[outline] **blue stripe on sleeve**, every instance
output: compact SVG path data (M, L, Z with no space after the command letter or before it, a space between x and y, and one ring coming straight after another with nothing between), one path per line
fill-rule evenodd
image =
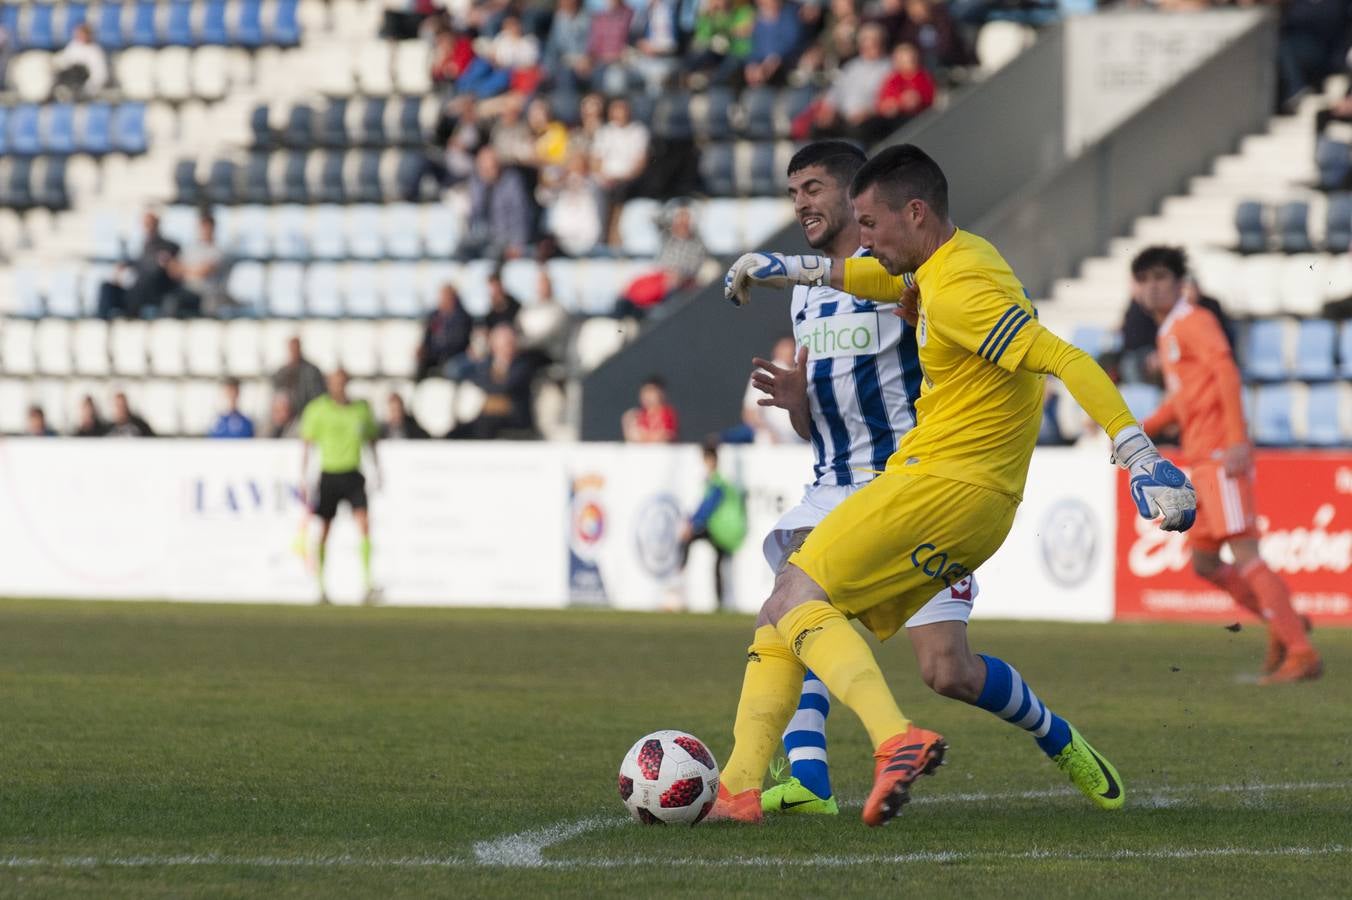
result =
M1004 313L991 330L977 351L978 355L985 356L988 347L996 338L997 332L1016 314L1020 311L1018 305L1011 305Z
M992 350L991 362L998 364L1000 359L1005 351L1012 342L1019 332L1032 318L1028 313L1024 312L1013 325L1009 330L1008 335L1004 337L997 348Z

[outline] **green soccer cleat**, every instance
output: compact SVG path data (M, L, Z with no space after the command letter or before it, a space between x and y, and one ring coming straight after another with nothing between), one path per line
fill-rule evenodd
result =
M1053 758L1059 769L1068 775L1074 785L1100 808L1113 811L1122 807L1125 797L1123 782L1115 768L1105 759L1071 726L1071 740L1061 752Z
M834 796L823 799L804 786L798 778L791 776L785 777L783 773L787 766L786 762L775 767L772 775L779 783L762 793L761 801L763 813L807 814L818 815L836 815L840 812Z

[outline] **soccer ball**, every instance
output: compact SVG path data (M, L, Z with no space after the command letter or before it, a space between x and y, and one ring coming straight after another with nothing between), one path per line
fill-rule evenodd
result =
M676 824L693 825L702 820L713 806L719 788L719 767L703 742L688 733L675 730L663 730L647 735L636 742L623 759L619 772L618 784L620 797L634 818L645 824Z

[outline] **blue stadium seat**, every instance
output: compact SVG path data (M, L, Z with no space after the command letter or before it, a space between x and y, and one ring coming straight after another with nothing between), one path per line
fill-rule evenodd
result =
M305 315L305 268L295 264L281 263L269 266L266 289L266 306L269 315L285 318L298 318Z
M732 120L732 110L735 100L733 93L729 88L722 86L713 86L704 92L703 98L705 102L703 114L697 124L699 133L707 140L727 140L733 137Z
M410 265L386 266L386 274L382 277L383 307L385 314L390 316L413 317L420 315L423 311L421 302L418 295L415 267Z
M60 266L50 271L46 293L46 311L48 315L66 318L79 318L82 314L83 300L80 289L80 269L73 266Z
M296 104L290 111L287 123L280 138L284 146L295 148L310 148L314 143L314 111L308 104Z
M345 159L344 153L340 151L327 151L324 155L321 164L317 195L314 199L318 202L340 204L347 202L343 174Z
M1348 176L1352 171L1352 153L1350 153L1348 144L1323 137L1319 137L1316 146L1316 161L1319 172L1319 188L1326 190L1338 190L1347 187Z
M381 295L379 269L373 264L349 266L344 285L345 312L349 317L376 318L382 315Z
M745 124L741 132L744 137L754 140L773 140L776 135L775 116L776 92L770 87L755 87L744 90L741 100Z
M254 108L250 116L250 126L253 148L261 150L267 150L273 148L277 142L277 137L270 126L269 117L269 107L265 104L260 104Z
M271 253L267 224L267 214L262 206L248 205L235 208L231 225L233 251L246 258L255 259L266 259Z
M449 259L455 254L460 238L460 223L451 209L443 204L435 204L425 209L424 226L422 232L425 256L434 259Z
M10 153L26 156L35 155L41 151L41 145L39 129L39 107L33 104L19 104L12 109L8 123L9 132L8 147Z
M309 315L314 316L334 318L343 316L345 312L343 293L342 269L337 265L317 263L309 266L306 272L304 289L306 308Z
M2 158L10 152L9 147L8 126L9 116L9 106L0 105L0 158Z
M1286 377L1288 373L1285 344L1287 325L1286 321L1269 319L1256 321L1249 327L1247 351L1245 355L1245 373L1249 378L1266 381L1280 380Z
M694 133L690 107L690 94L680 91L670 91L663 94L656 103L651 127L654 135L660 138L678 141L692 140Z
M366 98L362 111L359 140L362 145L371 146L384 146L387 142L384 120L386 109L386 99L382 97Z
M421 118L421 110L422 98L417 96L410 96L402 98L398 120L398 131L392 137L395 142L409 146L420 146L424 140Z
M1327 211L1324 249L1330 253L1346 253L1352 245L1352 194L1345 192L1329 194Z
M153 0L142 0L134 7L128 46L157 47L158 35L156 26L157 4Z
M148 146L148 138L146 130L146 108L144 103L123 103L114 112L111 125L112 142L115 149L126 154L133 155L145 153Z
M1347 386L1333 383L1326 383L1311 386L1307 396L1307 418L1306 443L1317 446L1337 446L1347 444L1352 436L1343 434L1341 407L1347 394Z
M261 18L261 5L260 0L238 0L237 7L237 16L233 33L233 42L248 48L255 48L263 44L263 34Z
M17 4L7 3L0 6L0 26L9 37L16 50L21 48L19 29L20 8Z
M712 196L729 196L735 193L733 144L724 142L707 144L700 153L699 166L706 191Z
M1263 205L1254 201L1243 201L1235 209L1235 226L1239 236L1237 249L1241 253L1260 253L1267 251L1268 237L1264 217Z
M196 175L196 163L193 159L179 160L175 167L174 174L176 203L188 205L195 205L201 202L203 198L203 192Z
M413 150L406 150L400 154L397 165L396 181L403 199L434 199L437 192L429 188L427 180L423 178L424 166L424 158L420 152Z
M1154 385L1141 383L1124 383L1118 386L1123 398L1133 415L1141 422L1159 407L1163 395L1161 390Z
M756 143L752 148L752 158L749 185L738 185L740 193L752 196L771 196L778 193L778 179L779 175L775 158L776 146L773 142Z
M808 107L819 96L819 89L811 85L805 85L797 87L785 89L782 100L783 110L783 117L779 120L781 128L788 124L805 111ZM788 137L787 131L780 130L778 137Z
M304 204L310 200L306 176L307 159L308 155L302 151L292 151L287 156L285 164L283 179L283 198L285 202Z
M116 51L124 48L126 44L123 33L122 17L123 11L122 4L114 2L105 2L100 5L98 16L94 23L94 41L107 51Z
M349 101L345 98L331 98L318 117L316 141L320 146L332 148L343 148L350 145L351 141L347 132L346 119Z
M410 204L392 204L384 207L381 221L382 239L385 254L388 258L411 260L419 259L422 253L420 238L417 206Z
M349 202L379 203L384 200L380 178L381 151L372 149L361 151L357 164L356 183L347 190Z
M318 260L340 260L348 256L341 207L327 204L314 207L309 237L309 247L311 256Z
M268 39L271 44L283 47L293 47L299 45L301 36L298 18L298 0L278 0L274 16L269 31Z
M88 22L88 2L69 2L64 5L64 11L65 15L63 24L60 30L60 45L63 47L71 41L75 27Z
M241 187L241 198L243 202L255 204L268 204L272 200L268 176L268 170L271 156L264 152L255 152L250 154L249 158L245 166Z
M1280 248L1284 253L1308 253L1314 250L1308 229L1309 204L1303 201L1294 201L1283 204L1278 208L1276 226Z
M1080 325L1075 328L1072 334L1072 344L1078 348L1095 357L1108 349L1111 339L1107 330L1099 326L1089 325Z
M59 48L54 23L54 15L55 7L49 3L35 3L27 5L28 13L26 27L18 39L18 43L30 49L51 51Z
M67 156L48 156L41 159L43 165L40 171L41 177L39 183L35 186L33 200L35 205L52 209L65 209L69 207L69 199L66 186Z
M52 103L44 108L44 121L42 125L42 141L45 152L65 155L76 151L75 128L75 108L69 103Z
M112 134L111 129L112 107L105 103L97 102L84 105L81 126L78 131L77 145L80 151L93 155L104 155L112 151Z
M44 306L43 293L37 269L17 268L13 271L14 311L21 316L31 318L39 317L43 314Z
M236 202L236 184L237 168L234 162L227 160L215 160L212 165L205 187L205 196L208 201L215 204L232 205Z
M190 47L195 46L196 42L192 26L192 5L190 0L174 0L169 5L162 32L159 38L159 44L166 46L177 46Z
M1294 372L1295 377L1310 381L1320 381L1334 378L1336 373L1335 358L1335 346L1337 338L1337 328L1333 322L1324 318L1301 321L1297 335Z
M374 205L363 205L348 208L345 225L348 253L351 258L362 260L378 260L384 257L384 247L382 237L381 221Z
M227 8L226 0L208 0L203 13L202 27L198 40L200 44L212 46L223 46L230 44L230 37L226 22Z
M1295 443L1296 430L1292 411L1296 396L1291 386L1284 384L1270 384L1257 387L1254 396L1254 414L1253 429L1256 442L1263 445L1276 446L1286 446Z
M1339 373L1346 378L1352 378L1352 320L1342 322L1340 329L1338 354L1339 360Z
M266 268L260 264L247 261L239 261L232 266L227 281L227 289L231 298L261 312L265 307L264 299L267 295L266 286Z
M272 245L274 257L285 260L306 260L310 259L309 238L309 231L304 207L296 205L286 205L272 208Z

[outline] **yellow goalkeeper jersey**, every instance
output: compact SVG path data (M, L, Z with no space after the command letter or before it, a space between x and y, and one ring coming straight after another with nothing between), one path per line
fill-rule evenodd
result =
M1018 366L1041 327L1027 293L999 252L986 240L958 229L914 274L921 295L917 339L924 382L916 405L917 425L903 440L887 464L1003 492L1021 498L1040 425L1045 377ZM897 299L903 287L903 278L888 276L877 261L864 256L846 261L845 292L871 299Z

